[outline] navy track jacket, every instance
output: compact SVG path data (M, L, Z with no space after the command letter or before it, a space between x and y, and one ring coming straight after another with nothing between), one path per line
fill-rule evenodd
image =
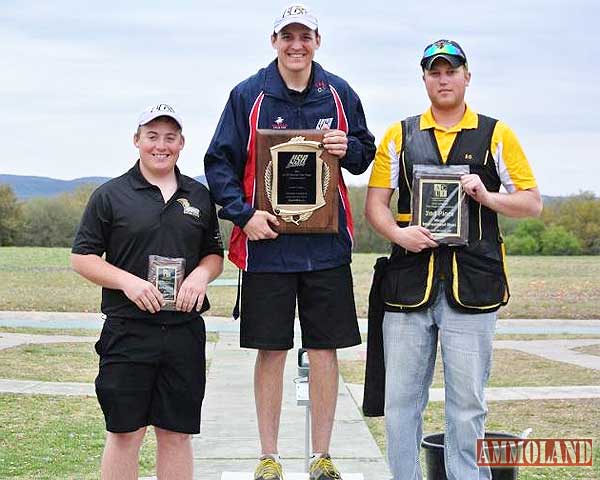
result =
M348 138L348 150L340 165L353 174L363 173L374 158L375 150L374 138L368 129L359 97L344 80L326 71L314 61L312 84L302 104L293 101L279 72L276 60L235 87L231 92L205 157L205 173L214 199L222 208L218 215L235 223L229 246L229 259L241 269L252 272L297 272L327 269L350 263L353 232L352 218L347 190L340 171L339 194L339 234L280 235L274 240L249 241L242 229L255 212L255 157L254 146L256 129L317 129L326 124L331 128L346 131Z

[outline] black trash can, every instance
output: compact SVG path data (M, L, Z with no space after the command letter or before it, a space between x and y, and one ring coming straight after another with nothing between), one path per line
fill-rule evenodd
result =
M424 449L425 459L425 464L427 475L427 480L447 480L445 469L444 456L444 433L436 433L424 437L420 445ZM518 480L518 467L491 467L492 480ZM520 437L511 434L500 432L485 432L485 438L496 438L519 439Z

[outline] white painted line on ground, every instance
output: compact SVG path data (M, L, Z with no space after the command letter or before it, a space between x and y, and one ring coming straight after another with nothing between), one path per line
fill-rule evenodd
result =
M600 386L560 386L558 387L494 387L485 389L487 401L535 400L600 398ZM347 384L345 385L358 406L362 405L363 397L363 385L357 384ZM432 388L430 391L429 400L435 402L444 402L444 390L441 388Z

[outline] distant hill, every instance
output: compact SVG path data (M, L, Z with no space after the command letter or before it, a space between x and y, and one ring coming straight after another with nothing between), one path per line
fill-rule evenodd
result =
M84 177L71 180L64 180L54 179L47 177L0 174L0 184L7 184L11 186L17 197L21 200L25 200L35 197L45 197L58 195L67 192L71 192L81 185L86 184L100 185L110 179L110 177ZM544 204L550 204L557 201L563 200L568 197L554 196L547 196L543 195ZM193 177L198 181L206 185L206 176L201 176ZM364 186L350 188L366 188Z
M542 195L542 198L544 205L548 205L554 202L564 200L569 197L563 196L552 196Z
M86 184L100 185L110 179L110 177L84 177L71 180L63 180L46 177L0 174L0 184L7 184L11 186L16 196L21 200L26 200L35 197L46 197L58 195L62 193L72 192L80 186ZM202 183L206 184L206 180L204 176L198 176L194 178Z

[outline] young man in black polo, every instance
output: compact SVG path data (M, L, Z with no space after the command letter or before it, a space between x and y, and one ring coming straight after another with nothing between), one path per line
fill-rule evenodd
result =
M170 105L158 104L141 113L133 141L139 152L139 160L127 173L100 186L91 197L84 214L72 248L72 266L79 274L102 287L102 310L106 319L96 350L100 357L99 372L96 382L96 392L106 420L107 435L101 470L102 480L138 479L138 454L147 426L153 424L157 439L157 478L192 479L193 461L191 435L199 432L201 407L205 389L205 328L201 314L208 283L222 273L223 251L214 204L207 189L203 185L179 172L176 163L184 143L181 118ZM173 310L164 310L166 300L159 289L160 284L148 282L149 258L152 254L185 261L183 273Z

